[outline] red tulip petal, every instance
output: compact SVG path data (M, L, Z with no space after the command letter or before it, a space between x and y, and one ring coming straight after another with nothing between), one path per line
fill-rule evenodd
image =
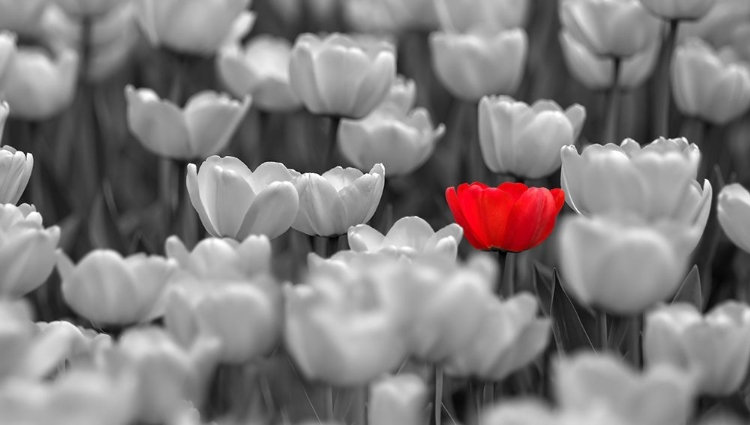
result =
M515 203L527 190L528 188L525 184L521 183L510 182L506 182L499 185L498 189L507 193Z
M550 192L554 202L547 205L542 220L540 227L541 231L537 237L537 241L533 245L537 245L547 239L554 229L556 222L556 218L565 203L565 193L560 189L552 189Z
M461 206L461 209L468 225L480 246L472 244L476 249L487 249L490 247L486 222L486 218L481 207L481 201L483 192L487 190L486 185L480 184L473 184L469 185L460 185L457 190L458 200Z
M481 206L485 220L485 224L488 231L489 246L502 249L502 244L505 238L510 213L515 203L511 195L504 191L498 189L490 188L483 191L481 202Z
M508 225L508 231L504 243L505 249L509 251L518 252L528 249L539 244L543 239L539 238L547 227L548 220L546 216L553 212L554 208L554 199L550 193L546 188L529 188L526 193L520 197L511 210Z
M446 189L445 195L448 205L454 217L455 222L462 228L466 239L475 249L485 249L487 248L476 238L472 229L469 225L465 217L460 204L456 190L453 186ZM464 186L467 184L463 184L460 186Z

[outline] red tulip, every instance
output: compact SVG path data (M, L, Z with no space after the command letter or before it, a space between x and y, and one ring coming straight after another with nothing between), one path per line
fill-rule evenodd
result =
M500 250L514 252L519 252L535 247L545 240L553 230L556 218L565 201L564 192L560 189L553 189L529 187L521 183L503 183L496 188L490 187L483 183L476 182L471 184L463 183L456 188L451 187L446 190L446 199L457 223L464 229L464 236L474 248L482 250Z

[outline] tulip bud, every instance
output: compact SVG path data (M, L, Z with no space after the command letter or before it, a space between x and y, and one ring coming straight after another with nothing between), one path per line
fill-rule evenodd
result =
M389 93L383 101L376 109L381 110L387 110L399 115L405 116L414 108L416 101L416 82L399 74L390 89Z
M53 0L68 14L75 17L95 17L103 15L122 3L122 0Z
M75 93L78 70L78 54L73 50L63 46L58 53L51 57L41 49L28 47L22 47L17 49L8 62L4 75L0 80L0 92L11 107L10 115L25 120L40 121L45 120L60 113L72 103Z
M299 211L292 227L297 230L306 234L330 237L346 234L349 227L365 223L370 220L378 206L383 192L385 176L385 171L382 164L375 164L367 175L354 168L335 167L321 175L310 173L306 173L294 179L294 184L299 194Z
M438 32L430 34L430 45L433 57L433 67L442 85L455 97L470 102L476 102L483 96L494 94L513 94L520 83L527 57L528 41L525 31L521 29L515 29L498 32L481 28L465 34Z
M311 113L338 116L354 119L361 119L371 112L387 95L395 77L396 61L393 45L386 43L366 46L345 35L336 33L321 39L315 35L307 33L297 37L292 50L289 71L290 83L293 90Z
M455 220L463 229L465 237L474 248L482 250L500 250L512 252L520 252L534 247L540 244L551 234L558 214L562 208L566 196L561 189L552 189L529 187L521 183L504 183L495 188L489 187L483 183L476 182L469 184L464 183L455 188L451 187L446 190L446 199Z
M176 268L175 260L168 260L162 257L137 254L124 258L117 252L110 250L95 250L88 253L76 266L62 251L58 251L57 269L62 279L62 292L64 300L74 311L97 325L129 325L148 321L163 315L163 293L167 281Z
M562 30L559 37L565 63L574 78L591 90L603 90L608 89L612 86L613 72L613 60L609 58L602 58L591 52L585 45L578 41L567 31ZM659 38L654 38L647 48L627 58L622 59L617 82L619 89L631 90L641 85L645 80L651 76L655 68L659 54L661 44Z
M149 423L161 423L167 418L172 416L181 404L183 399L188 397L189 392L187 386L193 374L191 360L187 352L171 339L167 333L159 328L149 327L130 329L123 334L118 343L119 349L134 366L138 382L137 396L138 400L137 415L139 419Z
M596 306L608 312L625 315L639 313L674 294L684 277L687 263L692 248L685 241L695 239L694 231L686 226L648 225L635 223L629 224L601 217L570 216L561 224L559 240L560 265L566 291L583 304Z
M32 153L25 154L16 150L10 146L0 146L0 182L0 204L16 204L20 198L30 178L33 168L34 163ZM0 137L2 134L2 123L0 123ZM0 115L2 114L2 105L0 105ZM0 121L4 119L0 116Z
M24 204L17 207L12 204L0 205L0 297L19 298L32 291L44 283L51 273L55 262L55 252L60 236L60 229L56 226L44 228L41 215L31 206Z
M609 214L619 215L628 214L649 222L667 219L688 225L695 229L699 239L707 222L712 194L711 184L705 179L702 191L695 178L700 161L700 150L684 138L672 139L661 138L641 148L633 139L627 139L619 146L612 144L587 146L580 155L574 146L566 146L561 151L562 166L561 175L561 185L565 192L567 203L580 214L588 215ZM691 250L699 243L697 239L691 242Z
M560 167L560 148L575 143L582 128L586 115L585 107L576 104L563 111L556 102L547 100L537 101L531 106L523 102L518 102L507 96L492 96L482 98L479 105L479 138L481 151L485 162L490 170L496 173L512 174L520 177L536 179L549 175Z
M42 32L41 25L41 18L50 0L26 0L22 1L12 0L0 0L0 30L6 30L17 34L21 36L38 36Z
M681 303L659 307L648 314L646 318L643 344L644 360L648 366L666 364L685 369L687 373L695 377L697 390L700 394L715 396L727 396L736 392L744 381L750 359L750 306L733 301L728 301L716 306L703 317L693 304Z
M448 359L445 366L447 374L465 377L473 376L488 381L500 381L515 371L527 365L543 352L549 342L550 330L550 320L546 318L536 318L538 303L535 297L527 293L522 293L503 301L491 297L486 299L484 305L480 307L483 319L473 333L473 339L459 351Z
M265 236L250 235L240 243L232 239L208 238L200 241L190 253L178 236L173 235L168 238L165 245L166 257L176 260L180 269L199 279L240 280L251 278L257 275L269 273L271 266L271 245L269 239Z
M154 153L168 158L188 160L193 159L203 159L217 153L226 147L250 105L251 97L245 97L242 103L232 100L228 96L209 91L205 91L192 96L182 110L170 101L161 100L152 89L135 89L129 85L125 91L128 107L128 126L145 148Z
M177 282L178 286L171 290L167 298L165 318L166 327L184 347L191 346L200 336L207 336L219 342L218 360L227 363L240 364L269 353L274 349L280 338L283 317L281 291L277 283L265 277L252 281L207 282L202 280Z
M252 95L256 107L262 110L270 112L287 112L295 110L301 106L301 102L290 86L289 77L289 67L292 45L285 39L268 35L261 35L254 38L244 46L235 43L227 45L221 49L217 57L217 64L219 75L223 82L234 95L238 97Z
M639 0L563 0L560 6L560 18L564 30L569 32L572 37L581 43L596 56L606 56L625 59L644 51L659 37L660 21L648 13Z
M241 241L251 234L264 235L271 239L275 238L287 231L294 221L298 211L300 201L295 187L291 182L299 173L288 169L282 164L269 161L258 166L254 172L249 170L247 166L236 158L212 156L202 163L199 172L194 164L189 164L187 170L187 189L192 203L208 233L215 237L230 237Z
M530 4L529 0L432 0L441 26L444 31L455 32L466 32L477 26L488 26L495 30L511 29L524 26L527 20Z
M385 236L373 228L365 224L356 225L348 229L348 243L353 251L364 252L395 251L402 255L413 256L436 254L447 260L456 260L457 248L462 238L463 231L459 225L455 224L448 225L436 232L431 227L424 219L416 216L402 218L396 221Z
M671 82L676 105L683 114L696 117L717 125L723 125L737 118L746 112L750 106L750 68L748 64L739 60L736 54L728 48L717 52L704 42L698 39L691 39L676 48L671 66Z
M223 43L240 40L251 29L256 15L246 10L251 0L223 0L208 2L201 0L134 0L138 22L150 43L155 46L162 46L183 53L205 56L213 55ZM195 22L202 22L198 26Z
M677 1L667 0L640 0L644 7L653 14L665 20L697 20L703 17L714 7L716 0L681 0Z
M745 251L750 252L750 217L750 193L738 183L734 183L726 186L722 189L718 197L717 212L718 219L721 226L728 238L736 245Z
M641 372L634 370L620 358L608 353L582 352L573 356L561 358L554 366L554 391L559 407L565 410L581 411L596 406L606 408L625 424L653 425L686 424L691 415L694 392L692 379L677 368L666 365L651 367Z
M381 162L388 171L390 176L404 175L412 172L424 163L433 152L436 142L445 133L445 126L441 124L435 128L426 109L418 108L407 114L397 114L385 109L378 109L360 121L342 120L338 132L338 143L345 158L362 170L367 170Z
M427 387L420 377L412 374L385 377L370 385L370 399L368 405L368 424L373 425L419 425L424 423L423 414L427 405Z

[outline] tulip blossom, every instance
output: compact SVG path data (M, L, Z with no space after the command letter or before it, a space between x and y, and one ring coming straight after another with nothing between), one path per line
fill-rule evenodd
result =
M562 30L559 37L565 63L574 78L591 90L606 90L612 86L614 65L612 59L599 57L592 52L583 44L577 40L567 31ZM622 60L617 81L618 88L631 90L643 84L645 80L651 76L656 66L661 44L658 37L654 37L653 41L642 51Z
M454 97L470 102L476 102L483 96L495 94L513 94L519 85L526 62L528 46L528 39L525 31L517 28L500 32L479 28L465 34L441 32L431 33L430 38L430 46L432 54L433 67L441 83Z
M294 92L302 101L309 111L316 114L336 116L354 119L361 119L372 111L386 96L395 78L396 69L394 47L387 43L379 43L366 46L343 34L335 33L322 39L313 34L305 33L297 38L292 49L289 70L290 83Z
M33 206L24 203L18 207L12 204L0 205L0 297L19 298L32 291L44 283L53 270L55 262L55 253L60 237L60 230L58 226L43 228L42 217Z
M495 30L511 29L524 26L528 17L530 5L530 0L432 0L441 26L444 31L455 32L466 32L477 26L487 26Z
M255 20L255 15L246 10L251 0L220 0L208 2L201 0L134 0L139 23L149 42L155 46L163 46L178 52L203 56L209 56L215 53L223 43L240 39L249 31Z
M702 190L695 179L700 160L700 150L684 138L672 139L661 138L643 147L631 139L627 139L619 146L612 144L587 146L580 155L574 146L564 147L561 151L562 164L561 185L565 192L567 204L579 213L587 216L605 214L620 216L630 215L651 223L663 220L669 220L689 226L695 230L690 232L696 239L687 242L690 249L696 247L708 219L712 194L710 182L705 180Z
M503 301L490 296L479 309L483 319L478 327L474 330L472 339L460 350L446 361L445 372L451 375L466 377L475 377L488 381L499 381L531 362L545 350L550 336L550 318L536 318L538 303L535 297L528 293L522 293Z
M77 17L98 17L105 14L123 2L120 0L52 0L58 5L68 14Z
M581 43L596 56L607 56L619 59L624 59L645 51L659 35L660 27L660 21L649 13L642 5L640 0L563 0L560 5L560 17L563 29L569 32L571 36Z
M0 31L0 83L1 83L4 75L7 70L10 63L17 51L16 42L16 36L12 33ZM0 104L1 117L7 117L8 113L8 107L7 102L3 101ZM4 124L5 118L2 119Z
M170 275L177 269L174 260L168 260L162 257L138 254L123 258L118 252L110 250L94 250L83 257L78 264L73 264L65 254L58 250L57 268L62 280L62 292L65 302L77 313L98 326L115 325L129 325L145 322L161 316L163 312L164 290Z
M552 232L558 214L562 208L566 197L561 189L552 189L529 187L521 183L504 183L495 188L489 187L482 183L475 182L470 184L463 183L456 188L451 187L446 190L446 199L456 222L463 228L465 237L474 248L482 250L496 250L519 252L532 248L542 243Z
M490 96L482 98L479 104L479 139L482 156L489 169L494 172L535 179L546 176L557 170L561 163L559 151L564 146L574 144L579 136L586 117L585 107L576 104L563 111L556 102L549 100L538 100L532 106L507 96Z
M715 396L727 396L736 392L744 382L750 359L750 307L735 301L727 301L716 306L703 317L693 304L683 303L661 306L648 314L646 318L643 345L645 363L649 366L663 364L667 364L684 369L687 374L695 377L697 390L701 394Z
M694 246L691 242L701 235L696 230L683 225L665 222L649 225L645 223L616 221L603 217L572 216L562 222L559 232L560 266L566 292L585 305L598 307L608 312L624 315L639 313L675 294L685 275L689 256Z
M750 108L750 65L740 60L735 53L729 49L715 51L706 43L698 39L690 39L676 48L671 69L671 82L676 105L683 114L699 118L713 124L723 125L739 117Z
M738 183L733 183L724 187L719 194L717 208L717 216L720 224L724 232L731 241L746 252L750 252L750 193Z
M228 238L207 238L199 242L190 252L179 238L173 235L168 238L165 245L165 249L167 257L175 260L182 271L200 279L234 279L241 280L268 273L271 267L271 245L269 239L265 236L251 235L239 242Z
M5 67L5 71L0 79L0 92L11 107L10 115L25 120L40 121L48 119L60 113L72 103L74 98L78 73L79 58L75 50L61 45L51 56L42 49L29 47L19 47L9 58ZM2 68L2 44L0 40L0 71Z
M395 376L389 376L381 379L370 385L370 394L368 406L368 424L373 425L417 425L422 423L423 412L427 406L427 386L419 376L412 374L402 374Z
M0 188L0 204L16 204L20 198L29 181L33 168L34 161L31 153L25 154L16 150L10 146L0 146ZM0 122L0 136L2 136L2 125Z
M294 221L301 201L291 181L299 174L295 171L287 169L282 163L268 162L259 165L253 172L237 158L212 156L201 164L200 170L193 164L189 164L187 170L187 189L192 203L208 233L215 237L230 237L241 241L251 234L264 234L270 239L276 238L287 231Z
M292 226L296 230L312 236L316 235L330 237L346 234L350 227L368 222L378 207L384 186L385 172L383 164L376 164L367 174L353 168L336 167L320 175L312 173L307 173L295 178L294 184L299 194L299 210Z
M435 254L447 259L455 260L457 253L457 249L463 234L462 228L456 224L450 224L435 232L427 222L419 217L411 216L402 218L395 222L385 236L373 228L365 224L350 227L348 231L348 243L353 251L364 252L394 251L407 256L414 256L422 254Z
M250 105L251 97L245 97L242 103L215 92L205 91L191 97L182 110L170 101L163 100L151 89L135 89L131 86L127 86L125 92L128 106L127 110L128 126L144 147L155 154L169 158L186 160L195 159L203 159L216 154L227 146Z
M651 13L665 20L697 20L706 16L716 3L716 0L640 0L643 6Z
M375 109L380 110L386 110L405 115L414 108L416 101L416 84L414 80L398 75L395 80L383 102Z
M244 46L234 43L224 46L220 51L217 57L217 66L219 75L224 83L233 94L238 97L252 95L255 107L268 112L289 112L301 107L301 102L290 86L289 73L292 46L286 39L265 35L261 35L252 39Z
M626 424L652 425L685 424L691 416L694 391L692 379L677 368L666 365L651 367L642 372L634 370L619 358L607 353L582 352L574 356L561 358L555 365L554 393L559 406L565 410L582 410L597 406L607 408Z
M484 413L481 423L487 425L580 425L634 425L621 419L606 406L594 405L578 409L561 409L553 410L536 400L513 400L502 403L491 408L488 412Z
M0 0L0 29L9 31L24 36L29 36L33 37L41 35L43 31L41 23L43 14L50 1L51 0L26 0L22 1L12 0Z

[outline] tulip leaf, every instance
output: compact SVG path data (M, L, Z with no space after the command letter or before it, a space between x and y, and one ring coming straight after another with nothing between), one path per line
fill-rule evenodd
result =
M702 309L703 301L700 275L698 266L694 265L683 282L672 300L672 303L679 302L687 302L697 307L699 311Z
M543 313L546 317L551 317L551 312L553 299L554 285L553 287L554 273L553 269L539 262L535 262L534 267L534 272L532 278L532 284L537 297L540 303L541 309Z
M569 297L565 291L561 283L561 279L555 268L553 275L553 285L551 312L553 335L557 344L559 349L565 352L570 352L579 349L584 349L595 350L590 335L595 334L596 324L596 318L591 312L575 304Z

